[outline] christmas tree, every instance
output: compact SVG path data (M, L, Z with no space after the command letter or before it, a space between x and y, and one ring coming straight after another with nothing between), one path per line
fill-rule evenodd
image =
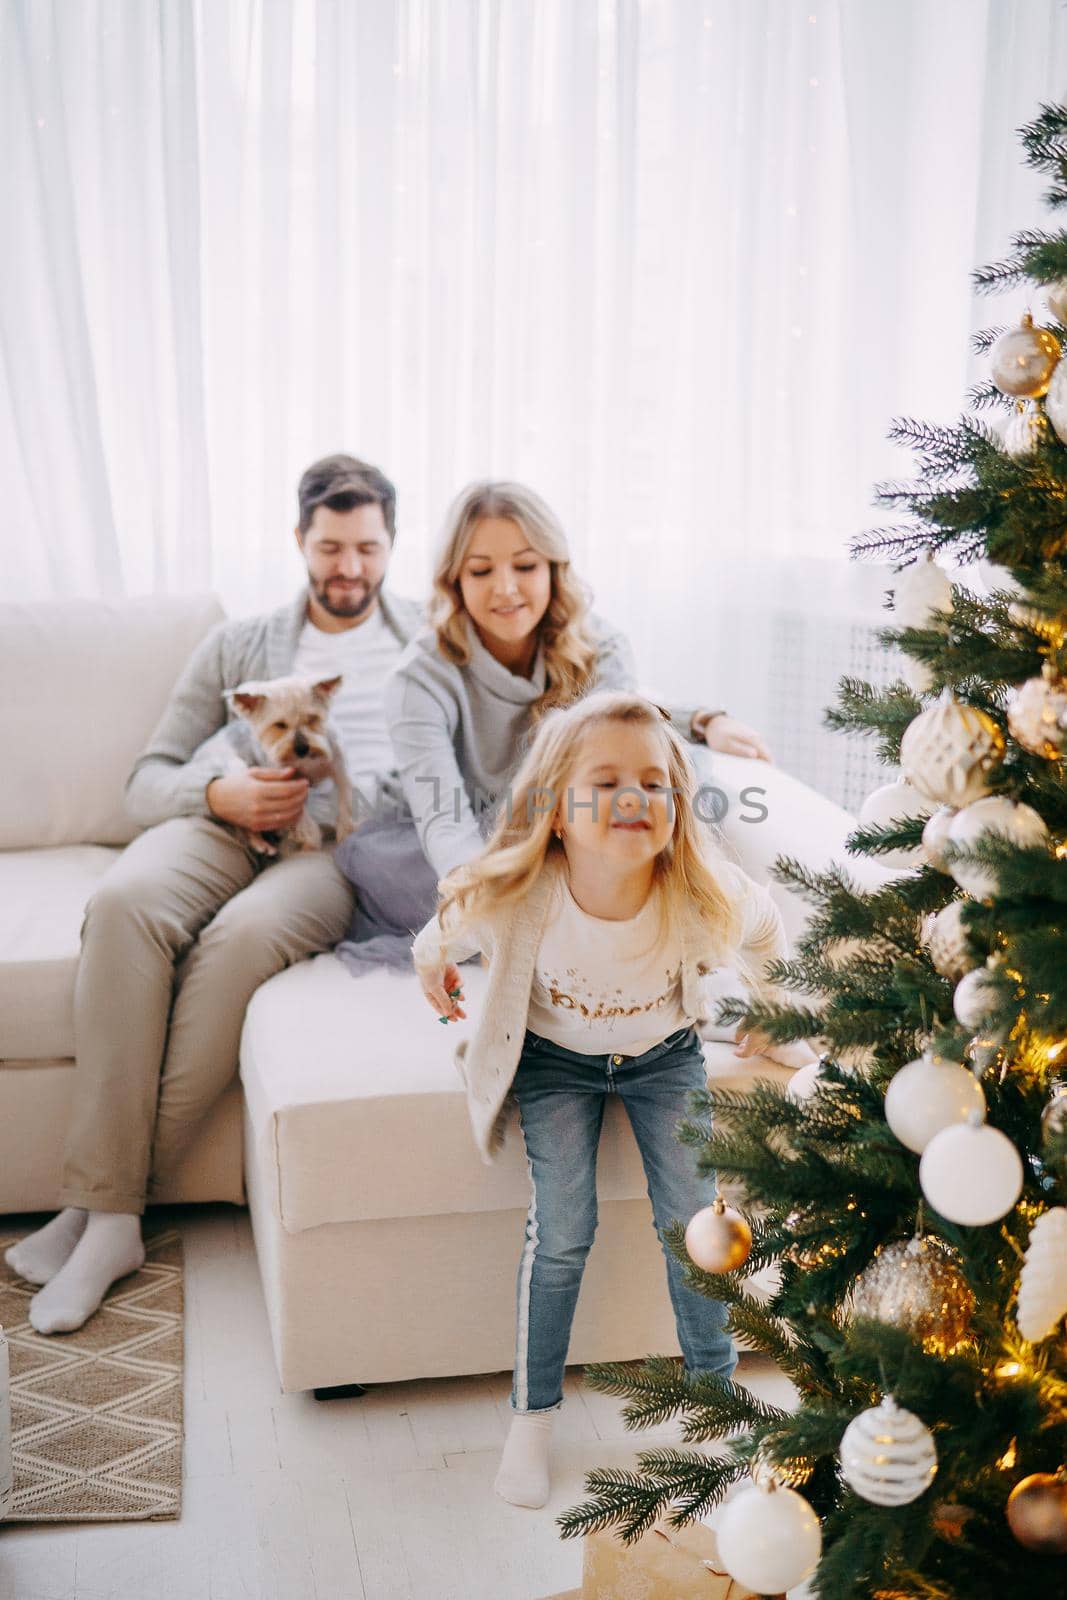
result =
M885 885L861 891L843 868L812 874L798 860L779 861L777 876L810 901L811 919L792 959L773 970L784 1003L726 1006L721 1020L743 1020L778 1039L819 1038L826 1054L784 1090L771 1084L701 1096L682 1135L702 1169L742 1185L747 1216L703 1213L670 1241L694 1288L729 1304L734 1332L779 1363L799 1397L794 1412L763 1405L742 1387L711 1376L688 1378L672 1359L586 1370L594 1388L626 1398L625 1419L636 1429L678 1416L688 1448L643 1451L636 1471L593 1471L586 1503L560 1518L565 1537L610 1526L629 1541L665 1515L677 1524L706 1515L738 1483L719 1521L720 1561L738 1581L764 1594L802 1583L822 1599L973 1600L1067 1593L1067 1080L1067 734L1067 353L1067 231L1017 235L1009 258L975 275L983 290L1031 285L1038 318L976 337L991 372L956 427L901 421L892 436L916 452L915 480L878 491L895 521L858 539L853 554L894 564L893 623L880 637L901 655L901 678L882 689L845 679L830 724L878 740L881 757L904 775L871 797L848 848L886 863ZM1067 106L1048 106L1021 134L1029 164L1051 178L1048 203L1067 207ZM938 556L959 568L983 559L998 569L991 592L951 581ZM776 1285L768 1302L752 1293L745 1275L773 1266Z

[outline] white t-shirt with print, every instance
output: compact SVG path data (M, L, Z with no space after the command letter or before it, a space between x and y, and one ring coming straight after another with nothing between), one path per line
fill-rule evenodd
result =
M529 1030L566 1048L584 1054L618 1053L627 1056L640 1055L689 1023L681 1003L681 946L671 940L656 891L634 918L615 921L594 917L580 909L562 877L537 954L528 1017Z
M385 713L384 684L405 646L386 622L379 606L372 614L359 625L339 632L325 632L308 620L301 631L293 668L294 674L318 680L340 675L344 679L331 703L330 718L338 734L352 786L360 791L368 807L374 805L380 780L396 766Z

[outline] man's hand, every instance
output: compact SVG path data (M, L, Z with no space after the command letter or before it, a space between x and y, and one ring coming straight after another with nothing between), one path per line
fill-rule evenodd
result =
M279 769L250 767L213 780L207 785L206 798L211 812L218 818L257 833L286 830L301 817L309 788L307 780L295 776L293 768Z
M739 720L725 713L720 713L701 723L699 715L694 720L697 730L709 748L722 753L758 759L771 762L773 758L759 733Z
M459 1003L463 999L460 975L457 966L451 963L446 963L440 966L417 968L417 974L425 997L442 1022L464 1020L466 1015Z

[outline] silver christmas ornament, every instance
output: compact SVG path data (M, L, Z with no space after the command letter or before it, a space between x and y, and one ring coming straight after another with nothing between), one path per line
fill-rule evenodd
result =
M1004 737L994 719L979 709L961 704L948 689L932 705L917 716L906 729L901 742L900 762L905 778L928 799L939 805L961 807L991 792L988 775L1004 754Z
M923 932L923 940L935 969L944 977L956 982L979 964L980 958L973 950L962 917L964 902L956 899L926 920Z
M1002 439L1005 452L1014 459L1021 460L1034 453L1048 429L1047 419L1033 401L1019 401L1014 412L1004 427Z
M912 1502L929 1488L937 1472L937 1452L931 1432L915 1414L899 1406L887 1395L878 1407L863 1412L850 1423L841 1440L840 1453L842 1476L856 1493L871 1503L882 1506L900 1506Z
M1031 315L1026 312L1019 327L1002 335L993 348L991 360L991 375L996 386L1005 394L1016 397L1038 398L1045 394L1060 356L1059 342L1050 330L1035 326Z
M999 795L977 800L959 811L948 831L948 846L969 851L981 840L992 837L1001 838L1021 848L1048 844L1048 829L1040 814L1029 806ZM997 892L998 884L995 869L980 862L968 860L953 861L950 856L947 869L960 887L977 899L991 899Z

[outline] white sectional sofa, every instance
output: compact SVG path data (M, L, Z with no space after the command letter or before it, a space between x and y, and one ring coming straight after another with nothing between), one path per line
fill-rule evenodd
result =
M206 1121L169 1199L243 1202L247 1191L281 1384L287 1390L505 1369L511 1365L514 1273L528 1199L525 1165L514 1137L491 1169L475 1155L452 1054L459 1030L439 1027L410 978L384 973L356 981L329 954L284 971L262 987L249 1006L241 1050L241 1076ZM99 878L134 831L121 809L124 780L190 650L222 613L213 598L0 605L0 651L6 688L0 718L5 780L0 785L0 1213L53 1209L74 1064L72 1001L81 913ZM626 1358L677 1348L640 1162L624 1117L608 1117L599 1168L600 1227L582 1293L570 1356L575 1362ZM851 817L776 768L704 754L707 776L732 799L723 830L745 867L760 879L779 852L796 853L815 866L841 857ZM710 1077L729 1082L741 1076L729 1043L706 1045ZM749 785L761 787L768 816L756 824L738 796ZM776 889L791 932L801 926L802 904ZM473 968L467 981L474 1008L482 974Z

